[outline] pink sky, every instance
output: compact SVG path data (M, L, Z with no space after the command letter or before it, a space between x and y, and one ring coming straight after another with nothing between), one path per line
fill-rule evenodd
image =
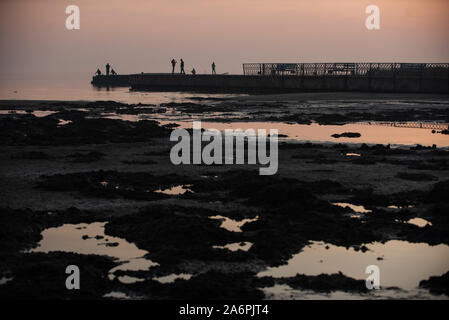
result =
M420 62L449 62L449 1L445 0L269 0L48 0L0 0L0 66L3 74L31 72L36 74L44 71L57 72L92 72L109 61L120 73L137 72L166 72L170 70L169 60L184 58L188 72L193 66L200 72L209 71L211 62L216 61L218 72L242 73L242 62L328 62L351 61ZM381 31L370 31L365 28L365 7L370 4L379 5L381 12ZM65 30L65 7L71 4L78 5L81 11L81 29L74 31Z

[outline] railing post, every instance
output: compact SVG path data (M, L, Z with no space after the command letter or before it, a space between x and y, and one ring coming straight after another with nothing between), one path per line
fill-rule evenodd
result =
M372 63L369 63L369 72L368 70L369 78L369 89L371 92L372 88Z
M396 92L397 85L396 80L396 64L394 63L392 64L393 80L393 91Z
M424 73L424 67L423 69L421 66L420 71L419 77L418 82L419 80L418 84L418 88L419 92L422 92L422 84Z

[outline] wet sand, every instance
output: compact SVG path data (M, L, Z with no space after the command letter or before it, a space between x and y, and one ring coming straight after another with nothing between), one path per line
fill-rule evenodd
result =
M414 129L419 138L421 130L426 137L418 147L411 136L408 141L393 147L384 140L376 145L376 134L369 142L350 138L331 138L334 129L362 121L377 121L449 123L449 103L446 96L349 94L301 94L201 100L151 105L129 105L111 102L0 102L5 114L0 114L0 168L1 222L5 227L0 240L0 296L11 298L106 298L182 299L188 298L259 299L345 298L350 299L415 298L448 299L449 228L447 191L449 187L449 153L445 144L449 137L438 130ZM278 175L260 176L256 165L172 165L169 158L170 148L169 137L172 127L164 124L181 123L188 119L223 127L267 123L332 126L320 143L310 138L288 136L280 140ZM379 292L368 291L365 286L364 264L377 262L385 274L385 284ZM78 293L64 289L65 267L78 263L88 283ZM407 272L412 282L395 281ZM417 217L426 221L424 225L408 223ZM309 265L291 263L294 258L306 261ZM379 135L385 137L382 126L375 126ZM413 260L416 270L403 266ZM429 257L415 262L416 255ZM354 264L347 265L348 258L354 259ZM32 113L37 109L48 113ZM43 288L49 296L41 296ZM9 110L28 110L13 113Z

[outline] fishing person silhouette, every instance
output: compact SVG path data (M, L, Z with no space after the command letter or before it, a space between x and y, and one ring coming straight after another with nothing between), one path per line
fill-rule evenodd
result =
M171 60L172 68L172 73L173 75L175 71L175 67L177 62L174 58Z
M216 74L216 68L215 70L216 66L214 61L212 64L212 74Z
M180 74L185 74L184 67L184 62L182 58L180 60L180 67L181 71L180 69Z
M106 65L106 75L109 75L110 71L110 65L108 62Z

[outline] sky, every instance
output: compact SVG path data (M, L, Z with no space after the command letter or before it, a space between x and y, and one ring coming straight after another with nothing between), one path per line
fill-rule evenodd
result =
M0 68L3 78L19 74L36 75L52 73L67 74L92 72L109 62L118 73L155 72L170 72L170 59L184 59L187 72L193 67L200 73L209 72L213 60L217 66L217 72L242 73L243 62L449 62L449 0L443 0L261 0L10 0L0 0ZM65 26L66 15L65 8L69 5L77 5L80 9L80 30L67 30ZM366 15L365 8L369 5L377 5L380 9L380 30L367 30L365 26Z

